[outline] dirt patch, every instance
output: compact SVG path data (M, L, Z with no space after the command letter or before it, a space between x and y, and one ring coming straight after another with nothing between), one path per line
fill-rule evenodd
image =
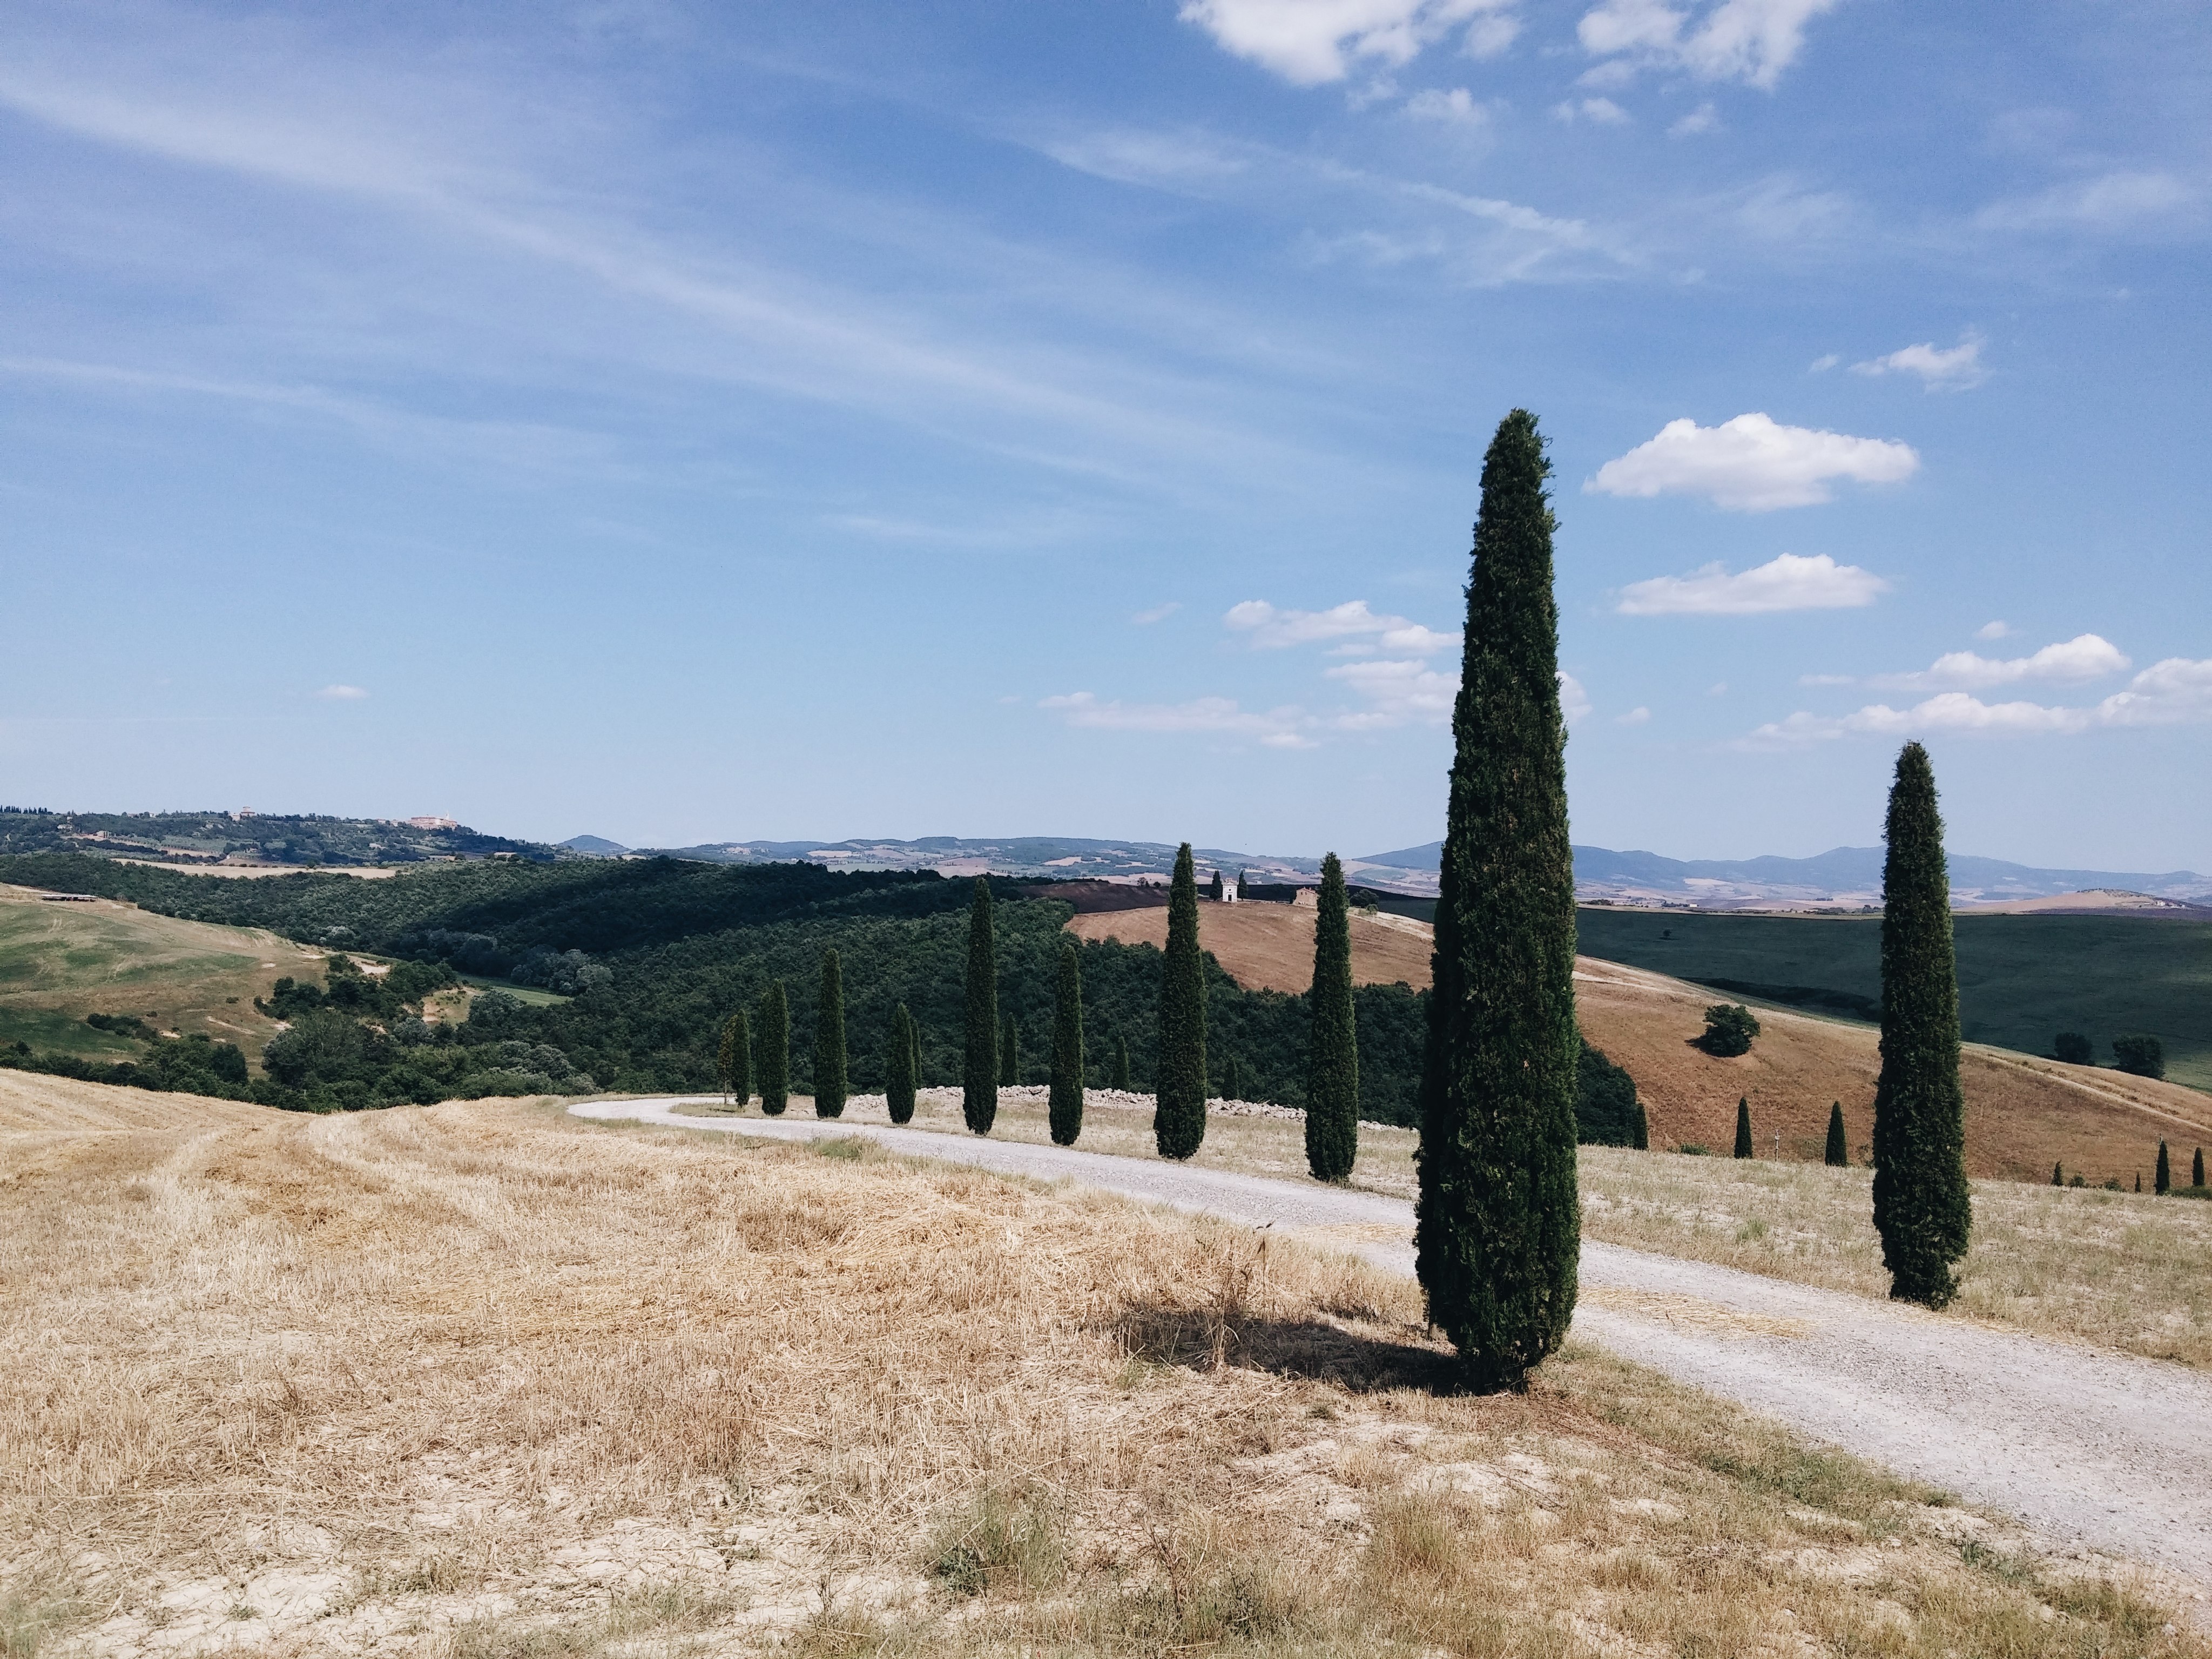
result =
M1233 978L1244 988L1302 994L1311 987L1316 913L1310 907L1260 902L1225 903L1202 901L1200 906L1200 943ZM1430 983L1431 938L1425 926L1403 918L1354 913L1351 923L1352 963L1355 984L1404 982L1418 989ZM1164 907L1076 915L1067 928L1082 939L1110 939L1164 948L1168 915Z

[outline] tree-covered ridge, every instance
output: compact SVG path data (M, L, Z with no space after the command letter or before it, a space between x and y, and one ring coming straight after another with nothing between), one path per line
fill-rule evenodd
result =
M179 857L212 863L231 856L255 862L305 866L405 864L440 859L483 859L495 854L546 860L566 855L561 848L482 833L461 825L422 827L405 821L346 818L321 815L235 815L225 811L109 814L0 807L0 854L76 851L112 857Z

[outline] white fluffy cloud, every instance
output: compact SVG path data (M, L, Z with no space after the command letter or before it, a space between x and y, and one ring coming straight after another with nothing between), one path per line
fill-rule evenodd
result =
M2164 659L2136 675L2128 688L2087 707L2050 706L2026 701L1987 703L1966 690L1942 691L1905 710L1875 703L1840 717L1821 717L1801 710L1784 720L1759 726L1741 742L1745 747L1768 748L1836 739L1850 735L1912 736L1942 735L2001 736L2070 735L2101 728L2212 722L2212 660Z
M1820 609L1857 608L1870 605L1890 586L1883 579L1859 567L1837 564L1827 554L1808 556L1783 554L1764 565L1732 575L1719 563L1710 564L1687 576L1662 576L1632 584L1623 590L1616 610L1625 615L1751 615Z
M1504 11L1509 0L1185 0L1178 15L1203 28L1225 50L1259 64L1297 85L1311 86L1343 80L1358 60L1370 59L1392 69L1404 64L1463 23L1471 24L1467 48L1478 58L1504 50L1512 35L1501 36L1495 18L1484 15Z
M1838 3L1836 0L1722 0L1693 16L1690 8L1669 5L1663 0L1605 0L1581 19L1577 34L1586 52L1626 66L1680 69L1705 80L1740 82L1769 89L1801 53L1807 23Z
M1603 465L1584 489L1621 496L1650 497L1672 493L1705 495L1723 508L1753 512L1819 503L1831 499L1830 482L1841 477L1870 484L1899 482L1911 476L1920 465L1917 453L1907 444L1779 424L1765 414L1754 411L1707 429L1687 417L1668 422L1655 438Z
M1983 384L1990 373L1980 359L1982 338L1969 332L1954 348L1937 349L1930 342L1910 345L1889 354L1852 365L1851 372L1869 377L1900 374L1917 376L1927 391L1963 391Z
M1424 660L1379 659L1346 663L1326 670L1328 678L1346 686L1369 704L1366 711L1345 716L1340 723L1352 729L1403 724L1416 720L1439 722L1449 717L1458 690L1458 675L1437 672Z
M2002 620L1993 620L1975 631L1975 638L1985 641L1994 641L2008 637L2014 631L2009 624Z
M1911 690L1976 690L2030 681L2081 683L2126 671L2131 665L2129 659L2109 641L2093 633L2085 633L2069 641L2047 646L2029 655L2007 659L1988 659L1969 650L1946 653L1925 671L1877 677L1873 684Z
M1242 601L1225 613L1224 622L1231 630L1249 635L1253 649L1282 648L1336 641L1351 642L1339 650L1378 650L1425 656L1457 645L1457 640L1400 617L1373 612L1364 600L1353 600L1317 612L1280 609L1264 600Z

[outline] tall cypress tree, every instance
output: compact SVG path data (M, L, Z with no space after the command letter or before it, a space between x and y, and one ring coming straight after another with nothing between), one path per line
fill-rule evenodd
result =
M744 1008L737 1009L726 1023L718 1048L717 1064L726 1097L732 1098L741 1107L750 1101L751 1088L751 1066L749 1024Z
M1747 1097L1740 1097L1735 1127L1734 1157L1738 1159L1749 1159L1755 1156L1748 1107Z
M817 1118L842 1117L848 1094L848 1061L841 967L837 951L833 947L823 952L814 1057L814 1102Z
M2166 1195L2171 1191L2172 1176L2168 1147L2166 1140L2161 1139L2159 1145L2154 1176L2154 1193L2158 1195Z
M1018 1087L1021 1081L1018 1028L1012 1012L1006 1011L1001 1013L999 1042L1000 1058L998 1080L1002 1087Z
M1832 1103L1832 1113L1827 1129L1824 1163L1830 1167L1848 1167L1849 1158L1846 1130L1839 1100Z
M1958 999L1948 869L1933 769L1924 747L1912 741L1899 754L1887 812L1881 946L1881 1062L1875 1103L1873 1209L1895 1297L1942 1308L1956 1292L1954 1263L1966 1254L1971 1226L1971 1194L1963 1165L1963 1117Z
M992 898L987 878L976 878L970 912L965 986L965 1035L963 1082L963 1116L971 1133L988 1134L996 1116L1000 1042Z
M1648 1112L1645 1105L1639 1097L1634 1103L1633 1109L1631 1146L1633 1150L1648 1150L1650 1144Z
M1056 972L1048 1116L1051 1138L1056 1145L1073 1145L1080 1133L1084 1106L1085 1052L1079 951L1073 939L1062 940Z
M1198 902L1192 848L1187 842L1179 848L1170 885L1168 929L1158 1012L1158 1050L1155 1122L1156 1144L1161 1157L1188 1159L1200 1149L1206 1130L1206 1065L1203 963L1198 936Z
M789 1074L789 1018L787 998L781 980L772 981L762 1000L758 1062L759 1085L763 1114L780 1116L787 1106Z
M2056 1187L2063 1187L2063 1162L2054 1162L2054 1169L2051 1184Z
M899 1003L894 1010L887 1045L885 1072L887 1110L891 1123L902 1125L911 1121L915 1112L918 1079L915 1064L916 1048L914 1024L904 1003Z
M1421 1096L1417 1266L1431 1321L1453 1340L1474 1387L1513 1387L1563 1340L1576 1304L1579 1242L1575 1099L1580 1045L1574 1010L1574 887L1566 806L1547 459L1534 417L1516 409L1503 421L1485 458L1458 694Z
M2192 1187L2202 1189L2205 1185L2205 1176L2203 1153L2201 1147L2196 1149L2192 1162Z
M1120 1091L1127 1092L1132 1091L1133 1079L1130 1053L1126 1034L1117 1034L1111 1086Z
M1358 1079L1356 1017L1350 956L1347 898L1340 860L1331 851L1323 861L1317 904L1313 981L1310 994L1310 1028L1306 1085L1305 1146L1310 1172L1316 1180L1340 1182L1352 1172L1357 1153Z

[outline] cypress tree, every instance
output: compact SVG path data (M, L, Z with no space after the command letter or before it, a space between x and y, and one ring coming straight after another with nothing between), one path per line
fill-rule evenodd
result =
M908 1016L908 1029L912 1052L911 1072L917 1087L926 1086L922 1065L922 1046L919 1023Z
M726 1023L718 1049L718 1070L726 1097L732 1097L741 1107L750 1101L751 1088L751 1066L749 1024L744 1008L738 1008Z
M1220 902L1224 897L1224 885L1220 872L1217 869L1212 872L1209 884L1208 896L1212 901Z
M965 1035L963 1107L967 1127L975 1133L988 1134L995 1118L1000 1060L995 961L991 895L988 880L979 876L975 881L969 921L965 988Z
M817 1118L842 1117L848 1094L848 1059L845 1039L845 1026L841 967L837 952L833 947L823 951L814 1055L814 1104Z
M917 1083L915 1030L904 1003L900 1003L894 1010L888 1042L885 1068L887 1110L893 1124L908 1124L915 1115Z
M1243 1081L1237 1057L1233 1054L1225 1055L1222 1062L1219 1097L1224 1100L1241 1100L1244 1097L1243 1091Z
M2063 1163L2055 1161L2051 1182L2054 1187L2063 1187L2064 1183L2063 1178Z
M1963 1097L1960 1073L1960 1030L1954 937L1943 833L1932 768L1924 747L1914 741L1900 750L1888 807L1881 947L1881 1060L1875 1106L1873 1208L1895 1297L1942 1308L1956 1291L1953 1264L1966 1254L1971 1226L1971 1194L1963 1166Z
M1198 902L1192 848L1187 842L1179 848L1170 885L1168 931L1158 1012L1158 1055L1156 1089L1155 1137L1161 1157L1188 1159L1200 1148L1206 1128L1206 1069L1203 963L1198 939Z
M1318 1181L1341 1182L1351 1175L1357 1156L1358 1082L1356 1019L1350 956L1347 900L1340 860L1331 851L1323 861L1317 904L1313 981L1309 1000L1311 1020L1306 1084L1305 1147L1311 1175Z
M1574 1012L1575 889L1566 807L1547 460L1534 416L1516 409L1503 421L1484 460L1458 695L1421 1093L1417 1265L1431 1320L1450 1337L1475 1388L1516 1387L1564 1338L1576 1304L1579 1241L1575 1097L1581 1044Z
M1848 1147L1845 1127L1839 1101L1833 1103L1826 1135L1825 1162L1830 1167L1847 1167L1849 1163Z
M1018 1086L1020 1083L1019 1036L1017 1024L1011 1010L1001 1014L999 1044L1000 1048L999 1082L1003 1088Z
M2172 1185L2171 1167L2167 1143L2162 1138L2159 1144L2154 1175L2154 1192L2156 1195L2166 1195L2170 1192Z
M1073 939L1063 940L1056 970L1048 1119L1052 1140L1060 1146L1073 1145L1080 1133L1084 1104L1085 1054L1079 952Z
M1130 1051L1125 1034L1117 1034L1114 1063L1112 1087L1122 1092L1131 1091L1133 1087Z
M2192 1187L2202 1189L2205 1184L2203 1153L2201 1147L2195 1150L2192 1164Z
M1754 1152L1748 1107L1747 1097L1740 1097L1735 1129L1734 1157L1738 1159L1749 1159L1754 1158Z
M787 999L782 981L772 981L763 998L760 1019L759 1085L763 1114L780 1116L786 1109L788 1097L789 1065L789 1019Z
M1648 1114L1644 1104L1639 1097L1634 1103L1633 1109L1631 1146L1635 1150L1648 1150L1650 1146Z

